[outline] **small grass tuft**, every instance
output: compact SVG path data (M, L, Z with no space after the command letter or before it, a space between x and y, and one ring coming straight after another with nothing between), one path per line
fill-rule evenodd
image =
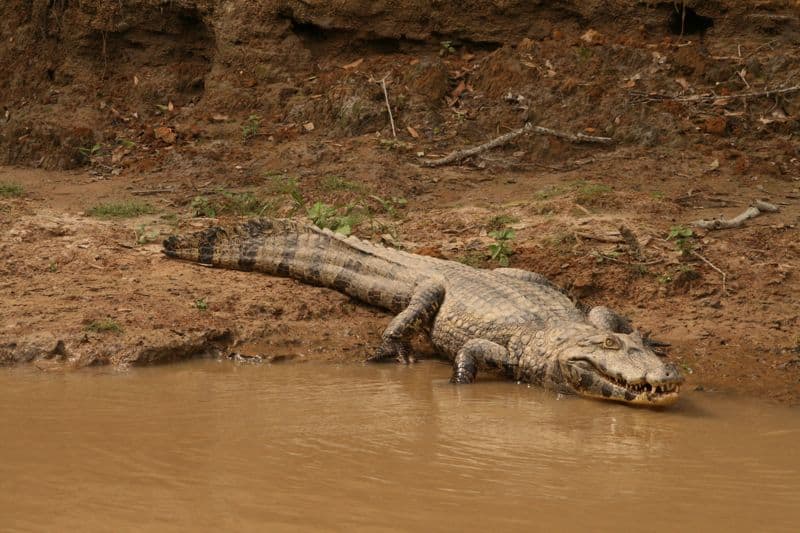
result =
M346 191L363 192L366 188L363 184L348 180L340 176L330 176L323 178L320 182L320 187L324 190L332 192L335 191Z
M23 195L24 191L23 186L13 183L0 182L0 198L6 198L19 197Z
M271 213L276 207L274 201L263 200L251 192L235 192L220 190L214 197L198 196L193 199L190 206L194 216L214 218L221 215L250 216L260 216Z
M101 320L95 320L91 322L86 326L86 330L98 333L108 333L106 332L120 333L122 332L122 328L117 322L112 319L103 319Z
M156 213L156 209L150 204L134 201L128 201L124 202L113 202L100 204L89 209L86 214L94 217L107 219L116 218L133 218L143 215Z
M583 205L584 204L591 204L599 198L606 196L614 190L605 184L588 182L579 185L576 191L576 203Z

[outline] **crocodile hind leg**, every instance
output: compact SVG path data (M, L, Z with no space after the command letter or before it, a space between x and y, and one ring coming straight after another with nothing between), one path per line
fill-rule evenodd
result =
M382 341L375 355L371 357L368 361L379 361L394 358L403 363L413 363L414 359L410 352L410 338L422 328L429 328L439 308L444 296L445 290L441 284L434 282L428 282L416 287L406 308L394 317L382 335Z
M467 384L475 381L479 365L482 362L491 366L502 368L506 367L511 364L508 351L505 347L490 341L482 339L472 339L463 345L456 355L453 364L453 373L450 380L451 383L460 384Z

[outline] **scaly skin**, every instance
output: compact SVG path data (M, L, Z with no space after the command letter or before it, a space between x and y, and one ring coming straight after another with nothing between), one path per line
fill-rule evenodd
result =
M222 267L291 277L306 283L328 287L397 314L382 335L382 343L373 360L395 357L409 362L409 338L421 328L428 333L436 349L453 360L453 383L473 383L479 367L495 368L511 378L567 393L634 404L667 405L676 402L682 377L677 368L655 353L625 319L601 306L584 314L553 284L539 274L508 268L491 270L475 269L459 263L402 252L286 220L256 219L228 228L216 227L187 236L172 236L163 243L166 256Z

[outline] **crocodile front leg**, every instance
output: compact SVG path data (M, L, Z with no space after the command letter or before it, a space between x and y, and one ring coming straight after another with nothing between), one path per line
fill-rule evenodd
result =
M410 352L410 338L421 328L429 328L444 298L445 290L442 284L434 281L421 284L416 287L406 308L394 317L382 335L382 342L375 355L371 357L368 361L379 361L394 358L403 363L413 363L414 359Z
M490 341L482 339L472 339L463 345L456 355L453 365L453 372L450 382L457 384L467 384L475 381L478 369L481 362L488 365L504 368L513 363L510 359L508 350L504 347L500 345Z

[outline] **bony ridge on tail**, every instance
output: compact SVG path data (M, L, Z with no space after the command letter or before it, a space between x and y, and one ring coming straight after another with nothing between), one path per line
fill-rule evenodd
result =
M676 402L683 378L677 367L655 351L624 318L605 307L596 307L587 313L578 309L563 292L542 275L514 268L477 269L456 262L399 251L288 220L260 218L226 227L215 227L188 235L170 237L163 242L166 256L214 266L291 277L305 283L327 287L395 313L372 360L392 358L410 361L409 339L420 329L428 334L435 348L453 361L452 383L473 383L480 368L495 369L510 378L561 392L633 404L661 406Z

